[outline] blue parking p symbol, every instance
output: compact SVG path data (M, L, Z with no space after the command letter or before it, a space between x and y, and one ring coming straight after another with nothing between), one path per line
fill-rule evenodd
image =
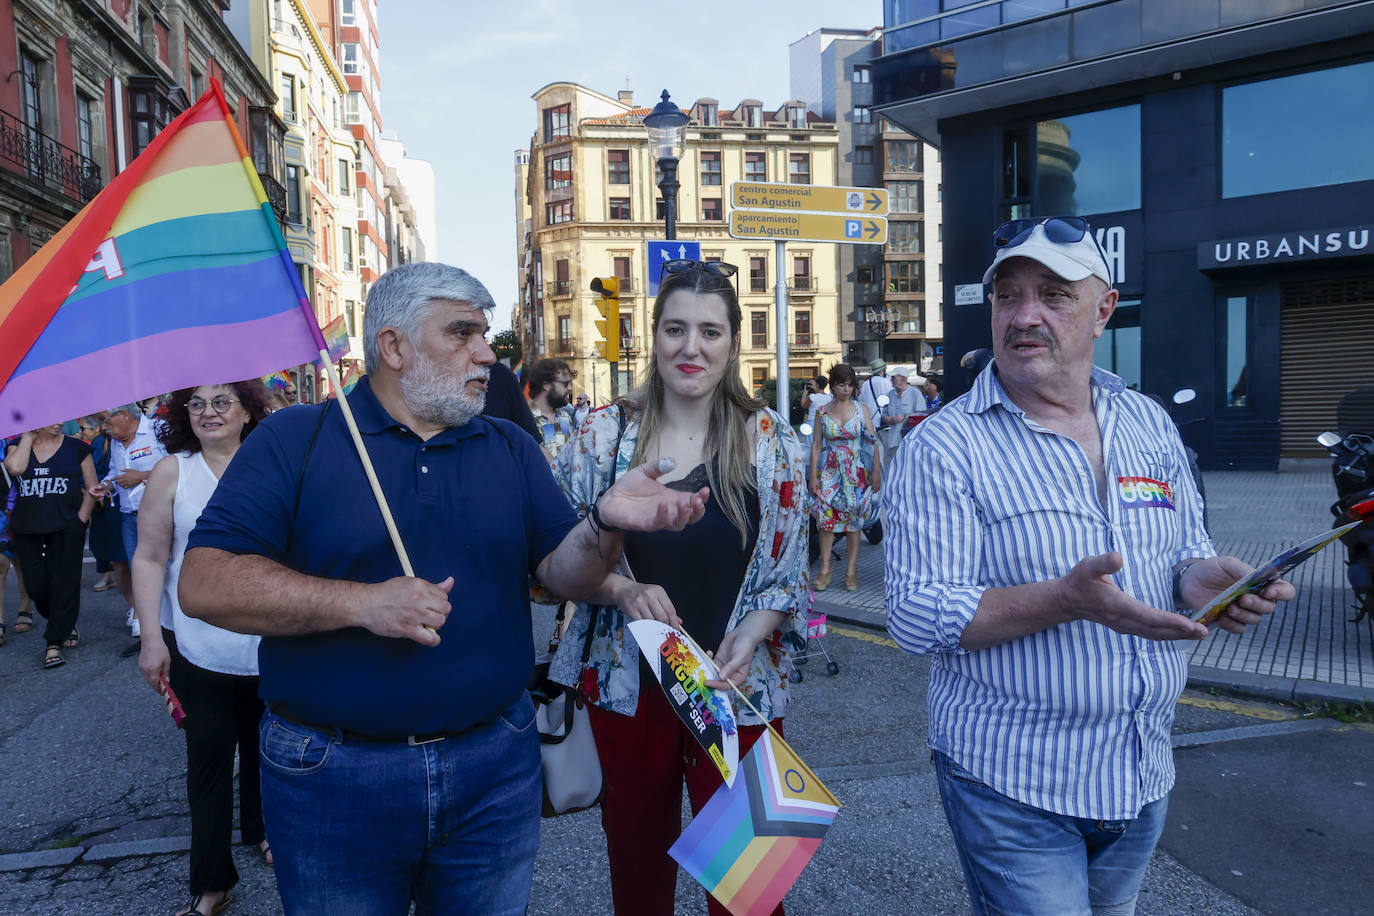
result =
M861 224L860 220L854 220L846 219L844 225L844 234L846 238L861 238Z

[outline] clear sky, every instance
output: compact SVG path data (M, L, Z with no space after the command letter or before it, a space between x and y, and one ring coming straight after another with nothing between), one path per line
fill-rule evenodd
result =
M382 107L385 130L396 132L411 157L430 160L436 171L438 259L470 270L489 287L498 305L493 328L506 328L516 298L514 150L527 147L537 122L532 93L551 82L572 81L610 96L627 87L635 91L635 105L651 106L665 87L684 108L700 97L714 97L725 107L755 97L771 108L789 99L788 46L817 27L865 29L882 25L881 0L702 0L679 4L625 0L514 0L504 3L454 2L450 0L380 0Z

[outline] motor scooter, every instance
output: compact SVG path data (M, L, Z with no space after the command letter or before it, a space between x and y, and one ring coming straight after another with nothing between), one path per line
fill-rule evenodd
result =
M1341 537L1347 552L1347 578L1355 595L1357 615L1350 622L1359 622L1374 611L1374 522L1374 469L1374 435L1360 432L1350 432L1343 436L1329 430L1316 438L1333 456L1332 474L1337 490L1338 499L1331 507L1334 528L1353 520L1367 522Z

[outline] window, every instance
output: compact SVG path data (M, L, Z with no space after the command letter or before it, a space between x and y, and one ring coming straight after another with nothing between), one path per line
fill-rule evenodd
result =
M761 311L750 311L751 347L755 349L767 349L768 345L767 330L767 324L768 312Z
M795 312L794 319L794 344L799 347L810 347L815 346L811 329L811 313L808 309Z
M918 181L888 182L889 200L889 209L890 213L911 214L918 214L923 212L923 181Z
M658 220L662 220L666 219L666 201L662 198L657 198L655 206L655 218Z
M570 103L546 109L543 113L544 131L544 142L550 142L557 139L570 137Z
M570 273L570 263L568 259L563 258L555 261L555 284L553 292L553 296L567 296L571 294Z
M810 256L798 256L793 258L793 287L800 291L809 291L813 289L810 268Z
M92 115L92 100L77 92L76 99L77 131L77 150L80 155L88 159L94 159Z
M722 221L722 200L719 198L702 198L702 217L703 221Z
M342 46L343 55L342 68L345 75L362 75L363 67L360 61L361 52L359 43L344 42Z
M1231 296L1224 299L1223 310L1225 353L1224 403L1226 407L1248 407L1247 374L1249 299L1244 296Z
M341 261L342 268L347 271L352 271L354 267L353 242L352 231L349 227L342 227L340 237Z
M919 261L887 262L888 284L888 291L892 293L922 293L924 289L924 261Z
M701 184L707 186L718 186L722 184L721 167L721 153L717 151L701 151L699 155Z
M570 152L558 154L544 160L546 189L550 190L569 187L572 185L572 158Z
M750 257L749 262L750 292L759 293L767 291L767 270L765 257Z
M631 220L631 211L630 198L627 197L609 198L609 218L612 220Z
M872 124L872 116L870 106L855 105L853 108L853 123L858 124Z
M1101 336L1094 343L1094 363L1121 377L1128 387L1138 391L1142 383L1141 360L1141 333L1140 322L1141 304L1139 300L1131 301L1121 300Z
M356 0L341 0L341 25L348 26L356 24L355 5Z
M800 184L810 184L810 157L808 153L789 153L789 183Z
M856 268L856 283L866 284L875 282L875 270L873 266L860 266Z
M560 315L557 319L558 336L557 347L559 352L566 353L571 351L573 345L571 331L571 317L566 315Z
M553 225L573 221L573 202L569 200L546 204L546 225Z
M351 161L346 159L337 159L338 190L337 193L341 196L346 196L351 194L351 189L353 165Z
M289 165L286 167L287 209L287 222L298 227L302 224L302 219L300 195L300 189L299 166Z
M907 254L917 254L923 252L923 223L919 221L893 220L888 223L889 234L887 247L889 252Z
M764 152L758 151L745 151L745 180L751 182L767 182L766 156Z
M871 83L871 67L867 65L854 65L852 72L851 79L853 83Z
M888 172L920 173L923 169L922 154L923 147L920 141L912 140L896 140L886 142L886 159L884 170Z
M630 173L629 150L608 150L607 154L608 160L608 184L630 184Z
M362 113L364 106L361 92L357 91L349 91L345 100L345 119L347 124L359 124L363 123Z
M761 115L761 106L757 105L748 105L744 107L745 123L746 126L755 128L760 127L762 122Z
M1222 92L1222 196L1226 198L1374 179L1374 75L1374 60L1227 87ZM1246 119L1261 117L1261 124L1251 123ZM1275 137L1276 128L1282 133L1282 139Z
M1033 213L1039 215L1108 213L1139 208L1141 204L1141 121L1139 105L1129 105L1036 123L1035 129L1036 160ZM1266 117L1271 129L1267 145L1273 145L1272 127L1275 122L1271 115Z
M354 337L358 336L358 326L356 318L356 304L355 300L345 300L344 305L344 310L345 322L349 336Z
M282 115L282 119L288 123L295 123L297 118L296 112L297 108L295 76L284 72L281 77L280 98Z
M626 256L617 256L612 258L613 269L612 274L622 280L627 280L630 276L630 267L631 259ZM628 291L622 282L622 291Z
M803 128L807 126L807 112L805 108L801 106L792 106L788 108L788 125L792 128Z
M620 345L622 350L630 349L634 349L633 332L633 324L632 315L622 313L619 317L619 334L621 342ZM624 386L621 390L628 390L628 386Z
M717 112L719 107L714 103L702 103L699 107L700 122L702 126L713 127L718 125Z
M855 146L853 162L857 165L865 165L872 164L874 160L873 146Z
M190 96L193 101L199 98L205 92L205 80L203 72L193 65L188 68L190 91Z

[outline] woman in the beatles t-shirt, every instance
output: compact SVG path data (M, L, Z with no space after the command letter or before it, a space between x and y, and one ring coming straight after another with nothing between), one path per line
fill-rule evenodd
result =
M18 495L10 522L17 561L36 609L46 618L44 668L63 665L62 649L75 647L79 639L76 627L79 608L83 545L94 501L87 491L97 484L90 445L77 438L62 435L60 423L25 433L6 450L4 465L18 481Z

